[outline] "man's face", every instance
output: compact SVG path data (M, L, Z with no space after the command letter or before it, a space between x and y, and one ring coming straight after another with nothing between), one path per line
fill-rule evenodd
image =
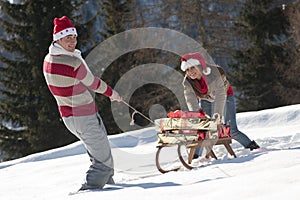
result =
M74 52L74 51L76 47L77 41L77 37L74 33L73 35L69 35L62 38L58 40L57 39L57 43L61 45L65 50L72 52Z

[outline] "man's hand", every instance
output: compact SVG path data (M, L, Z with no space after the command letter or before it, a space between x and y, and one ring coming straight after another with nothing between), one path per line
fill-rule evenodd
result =
M121 102L123 100L121 96L120 98L120 95L118 93L118 91L117 93L114 89L111 98L110 96L111 101L116 101Z

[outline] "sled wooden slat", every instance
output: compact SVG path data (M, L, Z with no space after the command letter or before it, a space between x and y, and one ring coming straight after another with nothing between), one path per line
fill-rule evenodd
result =
M218 145L224 145L224 146L230 155L234 156L235 158L237 157L232 148L230 145L232 142L232 138L228 137L224 138L219 138L217 141L208 139L209 140L206 140L200 141L194 144L188 145L186 146L190 148L190 151L188 159L188 163L191 164L195 151L195 150L197 147L201 147L205 148L206 152L206 158L211 157L217 159L218 159L213 150L213 146Z

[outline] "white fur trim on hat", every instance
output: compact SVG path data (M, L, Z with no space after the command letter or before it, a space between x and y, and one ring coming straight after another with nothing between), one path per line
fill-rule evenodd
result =
M53 41L56 41L66 36L74 34L77 36L77 32L75 27L69 27L71 28L67 28L55 34L53 34Z
M211 73L211 68L210 67L206 67L206 68L207 69L203 70L203 74L208 75Z
M200 64L199 60L197 59L190 58L192 59L188 59L187 61L182 61L181 66L181 70L184 71L185 71L189 68L193 66L196 66Z

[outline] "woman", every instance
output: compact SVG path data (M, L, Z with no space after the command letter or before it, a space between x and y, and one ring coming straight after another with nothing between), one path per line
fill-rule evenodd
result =
M192 53L183 55L182 58L181 68L186 74L183 82L184 86L184 94L189 111L195 111L199 110L199 105L207 114L211 116L215 113L219 113L221 116L225 116L225 123L230 125L231 134L232 138L237 141L246 148L248 148L251 150L255 149L260 148L255 141L251 141L245 134L238 130L236 120L236 109L233 90L226 77L225 71L221 67L215 66L207 67L205 60L202 55L196 52L197 53ZM195 153L194 158L198 158L201 153L202 148L198 148ZM201 68L203 71L202 73Z

